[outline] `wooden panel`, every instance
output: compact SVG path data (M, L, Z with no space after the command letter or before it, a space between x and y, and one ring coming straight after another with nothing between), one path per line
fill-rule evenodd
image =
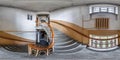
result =
M109 27L109 18L98 18L94 19L96 20L95 24L95 28L100 29L108 29Z
M83 37L83 44L88 45L89 45L89 38Z
M89 30L89 34L100 35L111 35L118 34L120 31L120 30Z

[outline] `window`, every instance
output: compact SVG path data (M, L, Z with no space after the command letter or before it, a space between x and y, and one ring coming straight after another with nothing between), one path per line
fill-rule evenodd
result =
M100 7L100 12L107 12L107 7Z
M114 7L109 7L108 12L114 13Z
M101 40L90 39L89 46L90 44L90 47L101 49L112 48L118 45L118 38L116 38L115 37L119 36L116 34L115 35L107 36L96 36L98 37L100 38L97 38ZM97 37L94 35L90 35L91 38L95 38ZM109 39L111 38L115 38L115 39ZM104 40L104 39L108 39L109 40Z
M115 14L118 14L118 7L114 7L115 11Z
M32 20L32 15L28 14L27 17L28 20Z
M89 13L92 13L92 7L89 7Z
M92 13L100 12L99 13L103 12L110 13L118 14L118 7L114 5L92 5L89 7L89 11L90 15Z
M100 8L98 7L94 7L93 13L94 12L99 12Z

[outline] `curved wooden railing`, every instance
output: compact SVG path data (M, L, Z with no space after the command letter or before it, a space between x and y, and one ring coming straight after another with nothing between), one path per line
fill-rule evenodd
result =
M7 33L3 31L0 31L0 45L24 45L35 42L29 39L27 39L20 37Z
M5 32L36 32L34 31L0 31L0 45L16 45L17 44L21 45L33 43L35 42L32 40L20 37L7 33ZM47 24L50 29L50 30L52 34L51 35L52 41L50 45L47 47L50 48L54 46L54 31L50 24Z
M86 34L82 31L84 31L87 32L87 30L81 27L78 27L78 26L71 23L66 22L62 21L52 21L50 22L56 23L60 25L68 28L78 33L83 36L88 37L86 38L90 38L91 37L87 36L89 34ZM75 27L76 27L76 28L75 29ZM85 31L85 30L86 30L86 31Z
M61 31L75 40L81 43L85 42L84 43L84 44L88 44L89 40L88 42L88 38L84 37L81 33L80 35L79 32L72 28L74 26L75 25L67 24L67 26L60 22L60 23L55 21L51 21L51 23L52 27L53 27ZM72 27L71 27L69 26L73 26Z
M51 41L49 46L39 46L35 44L28 44L28 54L31 55L32 51L32 49L35 49L36 51L35 57L36 56L39 54L39 51L46 51L46 54L49 55L51 48L53 51L54 46L53 48L54 44L54 33L53 29L50 24L44 23L47 24L50 29L51 34L52 32L51 37L48 38L52 38L52 41Z
M12 35L14 34L7 33L4 31L0 31L0 38L8 39L17 41L28 42L34 42L32 40L24 38L18 36Z
M44 24L47 24L50 29L52 41L51 41L50 45L42 49L48 49L53 47L54 45L54 31L51 25L47 23Z
M26 45L30 43L34 43L30 41L29 42L27 41L28 42L24 41L19 41L11 39L4 38L0 38L0 45Z
M46 47L49 48L53 46L54 46L54 32L52 27L59 29L61 28L58 26L61 26L71 31L67 33L69 35L67 36L69 36L73 38L78 41L83 43L88 44L89 39L102 40L104 40L102 39L98 39L89 37L89 35L88 30L78 26L74 24L63 21L51 21L51 25L47 24L50 29L50 30L52 33L52 41L50 45L51 46ZM6 44L15 44L11 42L15 42L20 43L22 42L26 44L26 43L30 44L28 43L32 43L34 42L28 39L25 39L11 34L1 31L0 32L0 41L7 40L3 43ZM108 39L104 39L105 40L108 40L118 38L120 38L120 36L112 38ZM4 43L8 41L12 43ZM71 33L71 34L71 36L69 34ZM72 36L74 35L75 35L77 36ZM4 44L2 43L0 43L0 44ZM76 34L72 34L73 33L74 33Z
M48 48L52 48L54 45L54 31L50 24L48 25L52 34L51 37L52 35L52 42L51 43L48 47Z
M77 38L77 39L73 37L73 38L83 43L87 43L88 45L88 41L89 39L100 40L109 40L113 39L120 38L120 36L112 38L106 39L100 39L89 37L89 33L84 33L87 32L88 32L88 30L75 25L76 24L68 23L70 22L60 21L51 21L51 23L52 23L54 27L55 28L60 29L60 27L58 26L59 27L54 26L55 25L59 25L66 28L69 29L73 30L72 31L71 31L69 32L68 30L69 33L67 34L72 33L74 32L72 32L73 31L79 34L77 37L80 37L81 35L81 39L82 41L80 41L80 39ZM84 42L83 40L86 40L87 39L87 42ZM86 39L82 39L82 38L86 38ZM68 35L68 36L72 37L69 35ZM64 30L64 29L63 28L63 30ZM72 36L73 36L73 35L72 34Z
M30 40L31 41L25 41L29 39L21 40L12 38L0 36L0 38L4 39L8 39L12 41L16 41L25 42L34 42Z
M88 30L75 24L69 22L57 20L52 20L51 22L57 23L63 25L64 25L77 31L83 34L88 35Z

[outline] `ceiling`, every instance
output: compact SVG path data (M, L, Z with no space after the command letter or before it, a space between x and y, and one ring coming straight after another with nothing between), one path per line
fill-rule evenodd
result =
M72 6L81 5L89 4L98 3L110 3L120 5L120 0L0 0L0 6L5 6L9 7L18 8L22 9L29 10L37 12L44 11L52 11L63 8Z

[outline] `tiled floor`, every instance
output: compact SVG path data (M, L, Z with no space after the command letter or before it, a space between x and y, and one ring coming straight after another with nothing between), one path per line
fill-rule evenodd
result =
M103 52L98 52L89 50L85 48L80 51L79 53L68 55L64 54L66 55L62 54L64 55L54 54L47 56L37 56L39 57L30 56L26 53L13 52L5 50L4 48L0 48L0 60L120 60L120 49L114 50L115 51Z

